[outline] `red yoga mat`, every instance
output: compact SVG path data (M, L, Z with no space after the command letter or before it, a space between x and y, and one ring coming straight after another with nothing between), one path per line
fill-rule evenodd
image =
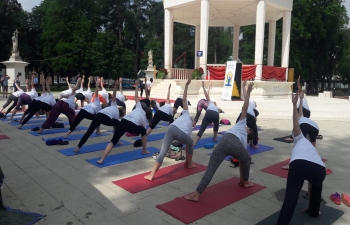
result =
M148 172L111 182L117 185L131 193L137 193L149 189L153 188L172 181L206 170L206 166L200 164L194 163L196 167L192 169L188 169L184 167L184 163L180 163L175 165L170 166L159 169L154 177L152 182L143 178L151 172Z
M263 186L256 184L253 187L247 188L242 187L238 185L239 181L239 178L235 177L230 179L213 185L208 187L202 194L198 202L193 202L185 200L183 197L179 197L169 202L156 206L161 210L165 212L184 223L188 224L198 220L220 209L240 200L253 194L265 188Z
M291 159L287 159L287 160L281 162L268 167L263 169L261 169L261 171L278 176L285 178L289 177L288 176L288 170L281 168L284 166L288 165L290 160ZM328 160L326 159L322 159L323 162L325 162Z
M11 138L6 135L0 135L0 140L6 139L10 139Z
M150 100L154 100L158 102L166 101L166 99L155 98L151 97ZM135 97L133 96L127 96L128 100L135 100ZM174 103L176 101L174 100L170 100L171 103ZM140 100L144 99L144 96L142 99L139 97Z

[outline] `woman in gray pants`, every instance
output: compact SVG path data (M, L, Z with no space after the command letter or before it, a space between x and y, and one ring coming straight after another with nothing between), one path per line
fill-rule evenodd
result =
M183 108L182 115L170 125L167 131L163 140L161 150L157 158L152 171L150 174L144 177L146 179L152 181L155 174L159 169L168 150L172 142L175 140L186 145L186 161L184 166L190 169L196 166L192 164L193 146L193 142L191 137L192 129L192 119L189 114L187 102L187 93L188 87L191 82L191 77L189 77L186 84L183 95Z
M213 131L214 135L213 137L213 141L217 142L217 137L219 126L219 114L217 106L211 101L209 96L204 86L204 81L202 81L202 88L204 92L207 103L208 104L207 109L200 128L199 132L198 132L193 144L193 146L196 146L197 143L201 137L203 133L207 127L210 123L214 123Z
M242 109L241 117L240 121L227 131L215 148L210 159L208 166L204 175L195 192L189 194L183 197L187 200L196 202L199 200L199 196L202 194L209 184L217 169L224 160L226 156L231 156L239 160L240 164L240 180L239 185L245 188L253 186L253 183L248 181L249 177L250 163L250 157L246 148L247 144L247 134L251 134L251 129L246 127L246 119L250 93L253 88L253 83L248 84L248 90L246 90L246 80L243 85L244 98L245 100Z

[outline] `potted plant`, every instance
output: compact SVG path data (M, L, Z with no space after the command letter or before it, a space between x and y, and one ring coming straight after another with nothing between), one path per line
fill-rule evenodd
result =
M204 72L203 68L199 67L199 68L194 69L192 73L192 79L199 80L201 79L203 74L204 74Z
M168 73L167 69L163 68L162 68L160 69L159 70L157 76L158 79L162 79L167 78L165 77L169 74Z

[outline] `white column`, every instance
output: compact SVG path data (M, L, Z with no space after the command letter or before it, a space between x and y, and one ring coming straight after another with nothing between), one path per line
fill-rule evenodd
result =
M264 43L264 36L265 22L266 4L265 0L259 0L257 7L256 22L256 30L255 51L255 63L257 66L256 72L256 76L255 80L261 80L262 72L263 55Z
M200 57L200 67L202 67L204 71L204 73L202 77L204 80L207 73L207 68L206 64L207 64L208 37L209 17L209 1L207 0L201 0L201 10L200 29L200 50L203 51L203 55L204 56Z
M164 68L168 70L169 74L168 74L167 78L171 78L172 61L173 49L173 12L169 9L165 9L164 15L165 13L164 24Z
M239 50L239 42L240 30L240 26L236 25L234 26L233 35L233 51L232 56L234 61L237 60L238 60L239 56L238 58Z
M276 21L269 21L269 31L268 48L268 66L274 66L275 48L276 29Z
M195 58L194 62L195 62L194 68L198 68L200 64L199 63L200 57L197 57L196 55L197 51L200 51L200 27L198 24L195 28Z
M286 11L284 12L283 13L283 22L282 41L282 50L281 63L281 67L289 67L289 59L290 45L290 41L291 23L291 11ZM286 77L286 81L288 78L288 70L287 68Z

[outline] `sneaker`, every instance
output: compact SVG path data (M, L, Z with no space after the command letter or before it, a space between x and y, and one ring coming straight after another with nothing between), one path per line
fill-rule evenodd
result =
M334 202L335 204L340 205L341 205L341 202L339 193L336 192L336 193L330 195L330 200Z
M341 197L341 201L347 206L350 207L350 197L343 193L342 193Z

